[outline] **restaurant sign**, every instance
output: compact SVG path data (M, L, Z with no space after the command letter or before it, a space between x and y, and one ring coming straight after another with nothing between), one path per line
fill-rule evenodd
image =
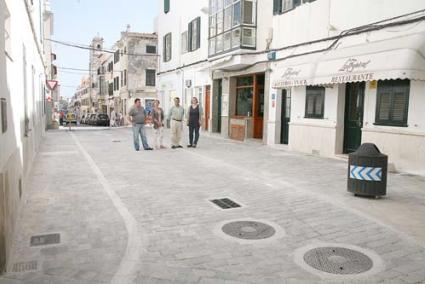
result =
M360 81L370 81L374 80L374 72L366 72L355 74L351 74L354 72L361 72L366 69L371 62L371 60L363 61L354 58L350 58L344 62L344 63L338 71L345 74L340 75L332 76L331 83L334 84L351 82Z
M294 77L296 78L301 72L301 70L290 67L286 68L281 77L280 80L275 81L273 85L274 88L283 88L296 86L307 85L307 80L303 79L294 79Z

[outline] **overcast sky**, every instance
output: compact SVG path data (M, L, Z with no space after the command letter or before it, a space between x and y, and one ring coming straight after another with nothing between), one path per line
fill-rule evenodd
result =
M80 44L89 45L93 37L98 35L104 38L105 42L104 48L110 48L120 37L121 31L125 31L128 23L131 27L131 31L136 32L153 32L153 25L154 19L157 13L157 0L51 0L52 10L54 14L54 35L51 37L56 40ZM53 52L57 54L57 61L54 63L59 67L63 67L84 69L88 69L89 51L70 47L63 46L58 44L53 44ZM65 97L71 97L74 93L76 88L79 84L81 77L84 76L83 72L64 70L59 69L59 83L61 86L61 95Z

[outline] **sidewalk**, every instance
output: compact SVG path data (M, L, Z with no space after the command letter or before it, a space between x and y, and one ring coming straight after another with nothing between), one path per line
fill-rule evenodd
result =
M399 174L389 174L388 196L379 200L355 197L346 192L346 162L274 149L255 143L243 144L215 137L201 137L198 149L186 149L136 152L132 149L131 130L127 128L99 131L57 131L49 132L33 167L33 172L24 197L27 203L20 217L13 258L10 262L9 273L0 278L0 283L327 283L423 283L425 279L425 178ZM374 264L373 273L348 277L317 274L301 265L298 253L305 248L317 244L358 248L369 253ZM272 238L256 241L241 240L224 235L220 226L235 220L256 220L272 226L277 233ZM61 237L59 244L30 247L31 236L58 232ZM229 198L243 206L235 209L222 210L208 200L225 197ZM26 272L12 273L15 263L37 262Z

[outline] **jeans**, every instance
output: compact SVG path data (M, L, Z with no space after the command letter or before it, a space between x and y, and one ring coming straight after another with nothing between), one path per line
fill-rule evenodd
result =
M144 124L133 124L133 132L134 146L136 151L138 151L140 149L139 138L139 134L142 140L143 147L145 150L149 148L149 145L148 145L144 127Z
M194 126L194 125L189 124L189 144L192 145L197 145L197 143L199 139L199 132L200 126L198 125ZM195 139L193 136L194 132L195 134Z

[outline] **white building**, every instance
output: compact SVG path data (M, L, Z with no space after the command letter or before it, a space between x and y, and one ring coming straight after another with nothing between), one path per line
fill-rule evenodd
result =
M44 133L46 125L45 89L46 71L45 67L44 40L44 24L43 20L50 21L51 17L42 18L45 10L45 1L28 1L0 0L0 106L0 234L0 271L4 270L11 245L11 241L20 207L23 203L26 187L26 176L29 170Z
M425 1L413 0L402 3L394 0L347 0L343 1L317 0L302 4L298 1L277 1L273 21L273 48L276 52L277 59L272 65L269 111L267 144L290 144L288 149L330 157L355 151L361 143L370 142L375 143L381 151L388 155L390 162L396 170L425 174L425 116L423 111L425 103L425 29L424 15Z
M167 111L173 104L173 98L179 97L183 105L188 106L192 97L197 97L204 109L209 110L211 105L211 87L212 83L208 66L208 0L203 0L199 1L191 1L189 5L178 5L178 1L159 1L159 14L156 20L156 31L158 34L158 44L160 48L158 82L159 98L165 111ZM208 118L206 123L203 127L208 129ZM206 111L207 116L210 113Z
M160 59L159 88L163 102L168 108L173 97L181 97L185 103L195 92L189 89L193 86L211 85L210 103L205 110L210 132L220 132L223 136L241 140L256 138L269 145L286 144L287 149L329 157L339 156L355 151L361 143L374 142L382 152L388 154L391 167L397 170L421 174L425 174L425 130L425 117L422 110L425 102L425 32L424 15L425 1L413 0L404 3L394 0L347 0L343 1L327 0L236 0L191 1L189 5L179 6L172 0L160 0L157 27L159 45L164 49ZM186 26L198 17L200 21L200 48L193 53L184 54Z

